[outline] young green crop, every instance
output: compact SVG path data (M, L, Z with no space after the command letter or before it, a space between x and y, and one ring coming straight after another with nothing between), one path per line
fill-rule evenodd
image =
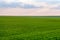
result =
M0 40L60 40L60 17L56 16L57 17L50 16L52 17L46 16L45 17L39 16L0 16Z

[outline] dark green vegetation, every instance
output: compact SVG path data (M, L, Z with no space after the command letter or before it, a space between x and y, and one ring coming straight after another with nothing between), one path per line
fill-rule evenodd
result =
M0 40L60 40L60 17L37 17L39 16L35 17L21 16L20 17L18 16L13 17L15 16L8 17L10 16L0 16Z

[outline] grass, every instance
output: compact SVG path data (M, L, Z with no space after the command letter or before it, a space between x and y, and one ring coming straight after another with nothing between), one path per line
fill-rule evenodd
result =
M0 16L0 40L60 40L60 17L58 16L54 17L52 16L50 17L51 16L47 17L49 16L45 17L47 16L43 17L35 16L36 17L32 16Z

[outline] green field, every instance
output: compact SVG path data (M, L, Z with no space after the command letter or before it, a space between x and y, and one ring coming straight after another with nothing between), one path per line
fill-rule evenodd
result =
M49 17L51 16L47 17L49 16L44 17L40 16L41 17L37 16L33 17L35 16L0 16L0 40L60 40L60 17L59 16L53 17L54 16Z

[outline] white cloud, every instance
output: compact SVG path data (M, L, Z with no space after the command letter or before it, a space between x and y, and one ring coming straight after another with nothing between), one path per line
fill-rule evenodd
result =
M1 0L7 3L15 2L15 0Z
M1 0L7 3L17 2L21 2L25 4L28 4L33 5L39 7L41 6L45 8L51 8L58 7L60 4L60 3L57 2L60 2L60 0Z
M1 0L7 3L15 2L19 2L28 3L34 2L31 0Z
M18 2L29 3L34 2L31 0L14 0Z

